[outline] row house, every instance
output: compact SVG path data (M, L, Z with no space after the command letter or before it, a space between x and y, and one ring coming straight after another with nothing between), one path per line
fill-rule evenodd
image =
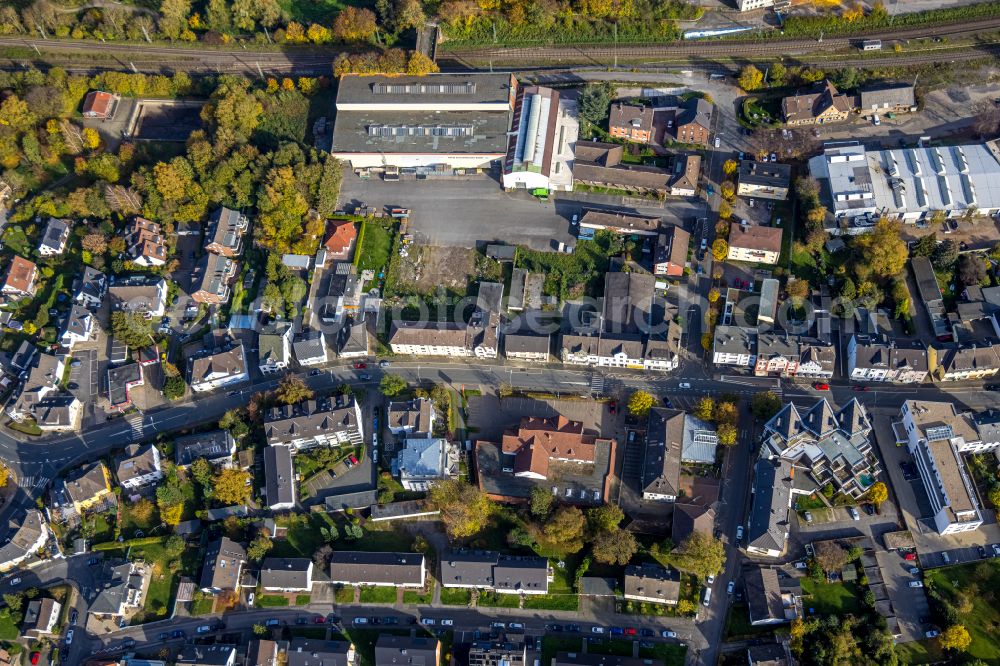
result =
M303 401L292 405L280 405L267 410L264 421L265 435L270 446L280 445L289 446L296 451L318 446L361 445L363 441L360 406L351 394Z
M922 383L928 376L928 352L925 346L919 342L907 343L891 341L881 337L873 338L863 335L856 334L849 339L847 347L847 361L849 377L852 381L867 382L890 382L903 384Z
M128 254L132 261L140 266L153 267L163 266L167 259L167 250L165 237L159 224L137 216L126 229L126 243Z

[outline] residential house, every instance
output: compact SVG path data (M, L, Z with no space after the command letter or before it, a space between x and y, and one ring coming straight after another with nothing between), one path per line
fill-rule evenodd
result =
M212 305L220 305L228 302L230 295L230 285L238 271L238 263L229 257L220 254L206 253L197 264L192 274L192 288L191 299L197 302Z
M36 418L38 405L43 401L61 394L60 386L65 370L65 357L48 354L33 355L36 350L32 344L29 351L31 355L22 362L31 364L20 374L23 381L19 389L15 389L6 407L7 415L15 421L22 422L28 419Z
M573 167L573 177L575 184L603 188L622 190L638 194L667 194L671 177L670 172L657 167L625 164L621 162L625 146L593 141L583 141L577 140L575 150L575 161Z
M34 344L27 340L23 340L18 346L16 350L8 358L4 357L4 369L9 373L15 377L23 379L35 365L36 358L39 353L38 349ZM51 356L52 359L62 360L63 357Z
M312 590L313 578L313 561L308 558L265 558L261 564L259 579L262 590L269 593L308 593Z
M264 415L264 433L269 445L289 445L296 451L317 446L361 445L363 441L360 407L352 394L338 394L330 397L308 400L290 405L278 405L268 409Z
M792 486L794 473L792 464L787 459L779 458L772 459L761 457L754 466L753 473L751 507L746 530L747 554L776 558L781 556L786 550L790 522L788 515L791 504Z
M121 486L128 490L136 490L141 487L158 481L163 478L160 454L156 446L152 444L131 444L125 447L124 454L116 459L116 475Z
M229 258L235 258L241 256L243 249L243 240L249 228L249 218L238 211L224 207L214 211L210 216L205 237L206 243L204 249L209 253Z
M503 335L504 347L504 353L507 358L523 360L533 360L548 362L550 356L551 340L551 335L539 335L527 333L508 333Z
M332 554L330 562L330 582L334 584L351 585L369 585L395 587L410 587L419 588L425 586L426 562L424 555L418 553L337 551Z
M653 271L654 275L676 278L682 278L687 264L691 236L689 232L678 226L671 226L657 235L657 242L654 252L654 260Z
M346 316L358 313L363 295L363 289L364 283L362 277L357 274L356 268L351 262L335 262L332 270L327 272L325 293L323 298L319 312L321 321L330 324L340 321Z
M118 105L119 96L114 94L102 91L91 91L85 96L82 112L83 117L102 120L109 120L113 117Z
M783 592L779 583L778 570L770 567L756 566L749 566L744 569L743 577L749 608L750 622L752 626L760 626L790 622L801 616L800 602L796 596L790 592Z
M65 495L78 515L114 499L110 481L110 473L102 461L96 461L77 468L70 472L61 482Z
M800 354L796 376L817 379L832 379L835 370L837 354L836 349L833 345L821 343L817 340L806 338L799 338Z
M479 640L473 641L470 645L467 664L471 666L527 666L528 662L526 642L522 639L509 636L497 641Z
M304 638L293 638L289 644L283 655L285 666L357 666L360 662L360 656L357 652L354 644L348 641L332 641ZM432 666L429 662L426 666Z
M857 500L867 492L880 473L881 468L870 441L872 426L866 410L856 399L852 399L836 412L825 398L819 400L809 409L803 412L792 403L788 403L764 425L764 450L766 454L789 460L815 481L818 488L830 483L836 492Z
M654 140L653 109L650 107L631 105L620 102L611 104L609 116L609 136L643 144L649 143Z
M236 646L219 644L207 645L188 645L181 646L175 662L178 666L235 666L237 654Z
M772 162L759 162L747 160L742 160L739 165L737 195L751 197L782 201L788 199L791 177L791 165Z
M783 333L762 333L757 334L756 361L754 368L754 374L758 376L777 375L783 377L796 377L801 353L798 339L794 336L790 337Z
M266 325L262 328L258 336L258 366L261 374L269 374L281 372L288 368L291 360L291 343L293 335L293 328L290 322L277 320Z
M137 216L127 228L125 238L128 253L134 263L143 266L161 266L165 264L167 259L167 251L166 240L159 224Z
M79 430L82 421L83 403L70 393L59 393L44 397L31 406L30 414L38 428L44 432L53 432Z
M670 195L675 196L682 196L691 197L696 196L700 176L702 157L694 152L677 156L674 162L673 175L670 182Z
M38 254L43 257L49 257L61 255L65 250L70 234L71 222L65 219L49 218L44 232L37 248Z
M36 281L38 273L37 266L32 262L15 254L11 259L0 291L7 301L17 300L35 295Z
M35 554L44 547L48 539L49 530L42 512L34 508L30 508L24 511L16 510L8 517L0 547L0 573L6 573L19 565Z
M458 473L458 453L445 438L407 438L398 453L397 461L400 483L406 491L427 491L435 482L449 479Z
M994 376L1000 371L1000 359L997 345L986 343L972 343L940 348L932 347L928 354L931 377L939 381L983 380Z
M389 403L386 416L388 428L392 434L399 436L404 435L409 438L430 437L433 431L435 412L432 401L427 398L418 398L407 401L395 401Z
M905 444L913 459L932 508L935 527L940 534L950 534L978 529L984 523L975 488L961 456L964 449L975 450L975 444L981 441L976 422L966 415L959 415L953 403L945 402L906 400L900 410L900 419L893 426L898 444Z
M752 645L747 648L747 657L749 666L791 666L797 662L792 659L789 653L788 645L785 643L763 643L765 644ZM774 0L766 0L770 2Z
M272 640L260 639L252 639L249 644L246 659L243 666L279 666L279 650L278 643ZM281 652L281 659L288 659L283 648ZM297 640L308 640L306 639L294 639Z
M584 432L582 422L569 420L562 416L548 418L523 417L517 430L506 431L500 443L477 441L475 448L480 488L494 499L512 502L526 502L535 487L542 488L566 502L585 505L601 505L608 496L610 481L614 474L616 440Z
M910 259L910 264L917 287L920 298L931 322L934 334L938 340L948 340L952 338L949 331L943 297L932 265L929 258L921 256L916 256Z
M278 444L264 447L264 463L265 479L264 494L268 507L273 511L292 509L296 503L295 476L292 460L292 450L290 446Z
M97 616L101 619L119 619L127 612L143 607L152 572L145 564L138 562L127 562L109 567L106 576L101 575L97 594L88 609L88 613Z
M61 346L71 351L76 344L86 342L96 338L98 330L94 315L91 311L81 305L73 304L68 315L59 339Z
M547 594L549 584L553 579L554 574L546 558L505 555L495 551L449 551L443 556L440 566L441 583L443 587L488 590L497 592L526 595Z
M348 316L341 330L337 343L338 349L338 356L342 359L364 358L369 355L368 329L364 317Z
M165 279L153 276L134 275L120 278L111 285L108 290L113 310L143 314L149 317L156 317L163 316L166 310L169 287Z
M444 321L417 322L393 321L389 342L394 353L403 355L496 358L499 350L499 319L504 285L497 283L480 283L476 306L467 324Z
M753 329L738 326L720 325L715 328L713 347L713 364L717 366L729 365L748 368L756 366L757 332Z
M199 356L188 360L189 376L189 382L192 390L196 392L206 392L248 381L249 377L243 344L241 342L226 351Z
M238 593L241 587L243 571L248 561L246 551L242 545L222 535L221 538L209 544L202 568L200 580L200 588L203 592L211 594L218 594L224 591Z
M95 309L100 307L107 292L107 279L106 275L90 266L85 266L82 274L74 286L74 302L84 307Z
M624 591L623 596L626 600L671 605L677 605L680 595L680 576L676 570L670 569L655 565L629 565L625 567L624 580Z
M780 283L777 279L767 278L760 281L761 288L760 290L757 321L758 329L762 331L774 326L776 321L779 297Z
M678 495L684 422L685 416L683 411L661 408L652 408L649 415L642 475L642 496L644 500L651 501L674 502Z
M785 122L789 125L801 125L824 124L846 120L852 107L850 97L840 92L829 80L816 84L809 92L799 92L794 95L782 99L782 114Z
M897 342L884 336L870 336L862 334L855 334L848 340L848 370L851 381L870 382L921 383L928 377L928 352L922 342Z
M713 508L700 504L689 504L678 502L674 504L671 528L671 540L673 544L680 545L695 532L711 535L714 531L714 524L716 513ZM691 501L700 501L700 498L686 498Z
M353 250L357 235L357 230L353 221L349 220L332 220L327 223L326 234L323 244L328 260L349 261L353 258Z
M916 110L915 90L913 85L908 83L890 83L874 85L863 88L859 91L858 110L862 116L869 116L879 114L887 115L891 113L897 114Z
M605 290L599 327L589 326L562 336L561 360L566 363L596 366L668 371L676 369L679 364L679 345L681 333L675 322L668 320L666 304L655 295L655 276L633 272L607 272L605 276Z
M730 225L729 246L727 259L733 261L740 261L773 265L777 263L781 251L782 239L782 229L778 227L771 227L743 224L733 221Z
M62 604L50 598L35 598L28 603L21 628L21 634L38 640L52 635L54 629L58 622Z
M292 344L294 355L299 366L306 367L325 364L329 361L325 336L322 330L301 334Z
M109 366L107 370L107 376L108 394L110 406L123 412L133 404L132 391L135 387L145 385L141 364L135 363L128 363L123 365Z
M232 463L233 457L236 453L236 443L229 431L220 429L206 432L192 434L174 439L175 463L179 468L186 468L199 458L204 458L215 467L229 467Z
M713 111L711 102L699 97L693 97L683 103L683 107L675 117L675 134L678 142L686 144L708 145Z
M381 634L375 644L375 666L433 666L441 662L441 643L437 638L424 636Z
M580 230L579 234L581 239L593 238L594 232L603 230L631 236L656 236L659 232L662 220L658 217L634 215L620 212L591 209L585 209L579 221Z

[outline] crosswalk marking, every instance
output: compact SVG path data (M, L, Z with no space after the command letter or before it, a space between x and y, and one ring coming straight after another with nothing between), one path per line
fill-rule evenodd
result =
M142 439L144 431L144 420L142 414L137 414L128 418L127 422L131 428L131 439L134 440Z
M600 395L604 392L605 384L605 380L604 375L594 372L591 376L591 380L590 385L592 394Z

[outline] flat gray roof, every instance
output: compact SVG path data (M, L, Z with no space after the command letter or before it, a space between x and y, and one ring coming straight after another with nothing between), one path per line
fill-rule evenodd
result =
M420 154L425 153L464 154L506 154L511 112L507 111L452 111L412 110L403 108L395 111L341 110L337 112L331 153L365 153ZM461 134L451 136L435 134L431 132L447 132L449 128L463 128ZM387 127L386 132L406 132L396 134L382 135L374 132L376 127ZM434 131L428 128L442 128Z
M508 73L486 74L463 73L459 74L441 73L424 76L346 75L340 78L336 104L392 104L402 106L413 104L432 104L436 102L446 104L474 104L509 103L512 75Z

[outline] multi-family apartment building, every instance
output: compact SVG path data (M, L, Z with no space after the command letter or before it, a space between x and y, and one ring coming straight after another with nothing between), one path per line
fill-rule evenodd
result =
M352 395L338 394L330 397L308 400L290 405L278 405L266 411L264 421L264 431L269 446L286 445L297 451L319 446L360 445L364 442L360 408Z

